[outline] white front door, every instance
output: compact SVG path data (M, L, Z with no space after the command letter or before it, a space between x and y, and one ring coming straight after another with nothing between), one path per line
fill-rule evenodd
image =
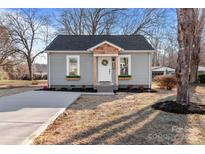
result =
M98 79L99 83L101 81L110 81L111 83L112 79L112 58L110 57L98 57Z

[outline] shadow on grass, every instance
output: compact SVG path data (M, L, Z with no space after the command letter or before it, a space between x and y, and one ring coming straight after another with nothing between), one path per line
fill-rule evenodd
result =
M186 143L186 133L187 115L180 115L163 112L157 111L152 109L150 105L138 111L128 115L124 115L117 119L103 123L97 126L81 132L74 135L56 144L182 144ZM161 101L173 99L173 96L171 96L157 101Z
M127 93L123 95L122 94L120 95L104 95L103 98L105 99L102 99L102 95L96 96L95 94L95 98L94 96L93 98L91 94L88 98L86 94L86 97L82 96L78 99L78 102L76 102L69 107L69 109L76 110L88 110L86 109L92 110L96 109L99 105L104 104L115 101L122 99L126 97L128 97L134 95L130 93L130 94ZM79 99L82 98L84 99Z

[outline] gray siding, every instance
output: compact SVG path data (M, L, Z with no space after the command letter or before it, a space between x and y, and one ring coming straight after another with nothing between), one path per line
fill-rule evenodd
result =
M93 55L91 54L84 54L80 53L76 54L56 53L51 53L50 56L50 81L50 85L92 85L93 78L92 77L93 71L92 73L93 66L92 68ZM149 83L149 54L147 53L125 53L125 55L131 55L131 71L132 79L130 80L119 80L119 85L148 85ZM81 79L78 81L69 81L65 80L66 72L66 56L69 55L80 55L80 73ZM115 81L115 77L113 75L113 81ZM112 71L115 72L115 70ZM115 73L112 74L115 75ZM151 76L151 71L150 74Z
M149 54L147 53L125 53L125 55L131 55L131 76L132 76L131 80L119 80L119 85L128 85L126 84L133 85L148 85L149 83Z
M53 85L92 85L92 57L93 59L92 54L77 54L76 55L80 55L80 73L81 79L77 81L71 81L65 80L66 72L66 59L67 55L75 55L75 54L59 54L53 53L51 54L50 55L50 84Z

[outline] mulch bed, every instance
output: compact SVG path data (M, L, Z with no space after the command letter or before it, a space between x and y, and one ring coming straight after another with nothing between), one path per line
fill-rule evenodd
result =
M146 92L153 93L157 93L157 90L147 88L145 89L131 88L133 89L123 88L119 88L119 89L114 91L115 93L119 92L123 92L136 93L142 93Z
M43 89L38 89L38 91L60 91L67 92L65 91L72 92L85 92L96 93L97 91L92 88L84 88L86 89L78 88L71 88L73 89L63 88L59 89L53 88L41 88ZM131 88L133 89L121 88L123 89L114 90L114 93L121 92L137 93L142 93L146 92L151 93L157 93L157 90L151 89L146 88L148 89L143 89Z
M89 92L93 93L91 92L96 93L96 92L97 91L92 88L88 88L84 89L80 88L75 88L71 89L65 88L58 89L54 88L42 88L44 89L39 89L36 91L55 91L70 92Z
M163 111L172 113L183 114L205 114L205 105L195 103L191 102L188 106L184 106L180 104L176 103L176 101L163 101L165 102L160 102L153 105L152 104L152 108L154 108L154 109Z

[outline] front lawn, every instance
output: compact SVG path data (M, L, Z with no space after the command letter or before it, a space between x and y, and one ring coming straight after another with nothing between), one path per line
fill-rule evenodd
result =
M37 87L19 87L15 88L0 88L0 97L13 95L16 94L25 92L30 91L37 89L40 89Z
M32 85L32 81L26 80L0 80L0 86L18 86L16 85L21 86ZM35 80L35 82L37 82L39 84L47 84L47 80Z
M184 115L164 112L152 109L150 106L158 101L175 99L176 89L172 91L162 90L158 89L158 93L119 93L113 96L102 96L86 95L82 96L74 103L49 126L46 131L34 140L34 144L205 144L205 115ZM192 101L205 104L205 86L198 86L192 88L193 92Z
M37 89L42 88L42 87L47 85L47 80L36 80L32 82L33 81L25 80L0 80L0 97L5 96L7 96L15 94L24 92L33 90Z

